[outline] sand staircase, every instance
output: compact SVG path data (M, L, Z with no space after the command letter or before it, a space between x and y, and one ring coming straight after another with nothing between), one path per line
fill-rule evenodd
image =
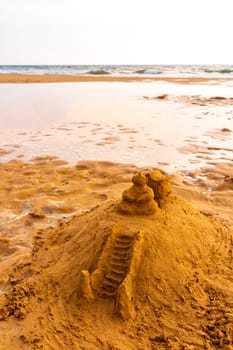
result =
M140 264L144 243L144 236L142 231L132 232L124 231L112 228L112 233L107 240L103 250L99 258L96 269L91 274L86 270L82 270L82 281L81 285L82 293L85 299L93 302L96 300L101 299L105 300L114 301L116 311L125 319L130 317L134 317L135 313L134 306L132 301L135 288L136 278Z
M111 254L109 257L108 266L107 264L106 269L103 274L103 280L100 284L98 292L97 292L99 296L104 297L114 297L116 294L119 287L125 278L129 270L131 258L132 258L132 248L134 241L134 236L124 235L126 234L122 234L117 236L115 240L111 250Z

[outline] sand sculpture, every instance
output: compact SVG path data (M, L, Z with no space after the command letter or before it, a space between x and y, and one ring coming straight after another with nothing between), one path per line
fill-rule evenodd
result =
M143 245L144 239L142 231L133 232L122 229L117 226L112 226L112 233L108 238L101 255L98 261L96 269L90 274L87 270L82 270L82 294L85 299L92 302L96 299L101 298L113 299L115 304L115 312L119 313L123 319L134 318L135 314L133 299L135 283L143 249ZM132 215L133 214L147 215L154 214L167 201L170 196L172 191L170 181L170 177L163 174L158 170L145 173L139 173L132 178L133 186L123 192L121 201L118 208L121 213Z
M172 190L171 188L170 177L163 174L158 170L154 170L150 172L139 173L132 178L133 186L127 190L124 191L122 195L122 200L119 206L119 211L125 214L136 214L147 215L154 214L170 197Z
M63 185L55 185L65 193L56 198L74 203L96 204L94 193L90 194L98 178L100 194L109 194L114 189L114 198L102 203L102 199L98 198L100 205L90 209L71 218L62 218L56 226L46 227L46 210L44 218L29 214L20 218L21 222L13 220L6 233L18 232L34 234L32 254L22 254L17 260L13 254L14 263L8 264L6 254L10 254L12 236L1 239L0 320L0 349L64 349L138 349L233 349L233 323L232 268L233 264L232 245L232 205L226 205L221 214L229 213L229 223L215 218L212 212L196 210L187 201L171 191L170 178L157 170L144 172L134 177L131 189L125 192L122 201L118 196L121 186L125 186L128 174L136 168L121 168L116 164L114 169L108 164L108 176L103 177L103 164L93 172L93 162L87 167L78 169L82 174L77 177L77 169L64 168L58 172L56 165L46 161L45 172L51 174L50 181L40 173L38 179L46 185L45 193L49 193L47 185L56 176L60 180L72 179L68 197ZM25 201L25 178L20 177L21 203L18 196L19 187L14 188L9 170L12 165L15 171L16 163L5 165L5 175L10 179L5 182L7 206L11 200L16 214L16 206ZM38 202L31 199L35 209L45 207L45 200L40 198ZM228 193L227 200L231 198L228 192L219 192L215 198L222 204L224 195ZM196 198L196 189L186 193L187 197ZM203 197L201 188L201 197L194 203L206 205L206 200L198 202ZM90 179L90 175L95 179L91 184L79 179ZM37 169L33 166L32 178L37 175ZM147 207L156 209L148 215ZM211 204L213 208L220 210L220 205ZM119 183L112 182L113 173ZM1 226L1 235L5 225L2 219ZM47 216L49 226L52 216ZM128 208L125 212L118 208ZM181 192L186 191L182 184ZM34 196L38 193L37 185ZM12 189L13 196L8 189Z
M134 306L132 301L135 287L135 281L143 248L143 231L133 232L123 232L117 227L112 227L112 233L106 243L98 262L97 267L91 274L85 270L82 271L82 290L84 298L89 301L93 301L98 298L113 299L115 304L115 312L120 314L123 319L134 318L135 314Z
M154 195L154 199L158 204L159 207L163 207L163 206L167 201L171 199L172 191L171 180L170 176L162 174L162 172L158 170L152 170L152 171L145 174L148 182L148 186L153 190Z

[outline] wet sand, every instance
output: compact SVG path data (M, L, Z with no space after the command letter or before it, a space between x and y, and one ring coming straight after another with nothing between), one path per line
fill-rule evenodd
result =
M97 98L91 109L75 109L75 113L69 114L63 104L56 109L65 120L53 120L48 127L43 126L44 118L38 118L38 125L34 126L22 97L17 105L20 120L15 130L10 129L10 116L2 121L0 159L0 271L0 344L4 350L16 349L104 349L108 350L195 349L233 349L233 282L232 278L233 254L233 217L232 122L233 112L228 100L214 100L188 92L186 98L181 91L174 95L166 86L135 86L135 90L129 94L128 86L123 95L121 84L116 92L121 92L122 109L130 112L130 120L109 118L109 109L104 110L102 103L106 86L95 86L92 91L88 84L85 88L94 95L99 91ZM121 234L141 232L140 254L136 254L133 272L133 283L122 300L102 298L95 294L94 301L83 286L83 269L91 274L98 270L99 262L118 229ZM118 209L123 191L128 190L129 197L132 176L140 171L145 172L158 167L171 173L172 196L151 215L128 215L120 213ZM118 250L110 251L112 259L118 259L127 242L118 242ZM117 312L119 303L129 313L131 317L123 317ZM114 105L115 91L110 89L109 108ZM40 103L33 113L46 109L47 103ZM100 114L93 119L93 112L99 104ZM141 201L152 191L143 189ZM74 148L81 156L68 157ZM169 98L155 99L165 93ZM176 124L176 132L167 126ZM73 94L76 99L78 95L75 87ZM12 109L12 119L16 118ZM140 129L145 123L146 129ZM73 101L67 98L66 103ZM39 90L34 90L36 96Z
M225 165L194 172L176 174L171 178L175 197L153 215L121 215L117 211L122 192L131 186L131 177L139 171L147 171L138 167L107 162L83 162L73 167L55 157L41 157L28 162L16 160L0 164L1 174L1 191L0 212L1 218L0 257L1 271L0 288L0 329L1 343L4 349L38 349L42 348L55 349L129 349L165 349L169 346L175 349L185 345L186 349L217 349L223 345L228 349L232 349L233 344L232 321L233 317L232 280L233 204L232 165ZM140 270L135 277L138 286L134 288L133 306L137 308L135 316L124 319L114 312L113 299L97 299L91 301L82 296L81 270L93 271L112 229L117 226L125 233L141 230L146 233Z
M225 161L231 158L233 146L232 141L232 127L233 109L231 103L231 86L223 84L207 85L184 85L156 82L124 83L88 82L90 83L44 84L0 84L0 110L3 117L0 121L0 148L10 153L3 159L7 160L17 157L28 160L37 156L56 155L74 164L79 161L87 160L105 160L126 163L132 163L138 166L161 166L165 170L172 172L181 169L192 169L204 166L211 162ZM166 94L167 98L162 99L156 97Z
M207 77L181 77L183 78L160 76L142 76L144 77L136 76L99 76L92 75L82 76L54 75L41 75L7 74L0 74L0 83L45 83L78 82L137 82L141 81L142 82L147 80L152 81L161 81L173 83L183 84L208 83L213 80L217 82L222 82L226 81L231 83L233 80L232 78L216 77L211 78Z

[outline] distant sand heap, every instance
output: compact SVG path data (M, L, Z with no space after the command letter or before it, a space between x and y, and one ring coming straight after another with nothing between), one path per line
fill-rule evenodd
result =
M195 349L233 349L232 244L232 235L208 216L201 213L184 200L172 193L170 177L157 170L139 173L132 178L133 186L123 192L121 201L109 201L85 214L77 216L67 223L61 222L58 227L38 231L35 236L35 244L32 257L15 268L11 277L12 288L0 296L0 317L3 322L19 329L17 338L8 336L5 341L10 346L3 348L9 350L15 341L19 349L102 349L106 350Z

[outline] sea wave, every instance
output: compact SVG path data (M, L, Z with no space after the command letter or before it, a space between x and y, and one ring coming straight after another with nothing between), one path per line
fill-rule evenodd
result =
M155 75L162 74L163 72L158 70L152 69L147 69L143 68L145 69L140 69L135 71L134 73L137 74L144 74Z
M222 68L224 69L214 70L209 69L205 69L203 70L207 73L213 73L228 74L233 73L233 69L229 68Z
M45 75L70 75L74 76L93 75L102 75L125 76L155 76L155 75L175 77L212 77L210 78L223 76L226 77L233 77L233 65L141 65L136 65L0 65L0 74L22 74Z
M95 70L91 70L87 72L87 74L96 75L106 75L111 73L103 69L97 69Z

